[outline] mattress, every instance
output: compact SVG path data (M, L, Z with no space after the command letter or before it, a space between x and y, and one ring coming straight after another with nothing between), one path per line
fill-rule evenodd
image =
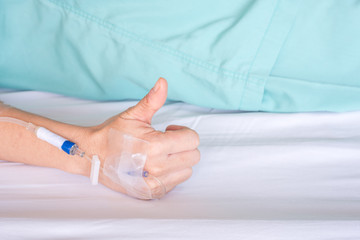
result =
M194 167L193 176L186 182L179 185L162 199L147 201L137 200L111 190L101 185L92 186L88 178L63 172L59 170L0 161L0 239L203 239L360 239L360 112L333 113L323 112L312 113L280 114L257 112L223 111L198 107L180 102L168 102L155 116L152 123L156 129L163 130L170 124L184 125L195 129L200 135L201 162ZM78 99L49 93L32 91L14 91L1 89L0 100L15 107L60 121L85 126L97 124L135 104L137 101L101 102Z

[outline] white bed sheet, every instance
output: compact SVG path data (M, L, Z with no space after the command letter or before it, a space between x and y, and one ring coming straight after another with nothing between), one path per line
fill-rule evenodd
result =
M206 239L360 239L360 112L283 114L235 112L196 107L182 103L169 103L158 112L153 121L155 128L162 130L169 124L187 125L200 133L202 160L195 168L191 179L177 187L161 200L147 201L136 200L101 186L91 186L87 178L69 174L56 170L0 161L0 239ZM61 121L82 125L97 124L135 104L135 101L117 102L99 102L76 99L48 93L29 91L1 91L0 100L22 109Z

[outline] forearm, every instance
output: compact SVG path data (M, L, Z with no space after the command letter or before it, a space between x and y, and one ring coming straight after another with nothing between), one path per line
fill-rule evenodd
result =
M75 156L68 155L62 151L46 142L39 139L31 132L27 130L23 127L12 123L0 122L0 134L1 138L0 151L0 159L15 162L20 162L32 165L55 168L72 173L88 176L90 171L90 165L86 159ZM89 129L59 122L33 114L9 107L4 107L0 106L0 117L12 117L26 122L30 122L35 125L44 127L57 134L78 144L80 148L86 148L84 139L88 139Z
M151 126L151 120L156 111L165 103L167 92L167 83L165 79L160 78L152 89L138 104L94 127L80 127L55 121L13 108L6 108L0 101L0 117L11 117L43 127L75 143L89 156L98 155L102 167L106 168L106 159L121 161L132 161L137 167L137 154L132 154L130 160L127 154L122 155L122 150L133 151L132 147L125 143L125 135L129 135L147 142L146 150L139 148L140 153L146 152L146 161L144 169L147 173L143 179L147 183L132 179L127 183L128 176L124 177L124 173L133 176L130 167L115 170L110 166L110 172L100 171L99 182L112 189L143 199L159 198L192 175L192 167L200 160L200 154L197 148L199 144L199 137L196 132L186 127L171 125L166 128L165 132L157 131ZM89 176L91 165L88 159L69 155L48 143L38 139L32 131L28 131L26 127L0 121L0 159L39 166L56 168L67 172ZM118 138L110 140L109 132L113 129L118 134ZM114 150L119 157L114 158ZM145 159L141 158L141 162ZM109 143L116 143L115 145Z

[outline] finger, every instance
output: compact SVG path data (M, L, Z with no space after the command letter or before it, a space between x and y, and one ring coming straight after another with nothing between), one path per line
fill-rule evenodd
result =
M200 159L200 151L197 149L189 151L174 154L170 154L167 161L168 171L170 172L188 167L192 167L199 163Z
M186 168L192 167L197 164L200 160L200 151L197 149L193 150L169 155L168 158L160 163L163 166L156 168L157 172L153 172L150 170L149 172L155 176L160 176L165 175L169 173L179 171Z
M163 78L159 78L155 85L143 99L138 102L135 106L130 108L123 113L122 112L122 117L128 119L140 120L146 123L151 124L151 120L154 114L162 107L166 100L167 96L167 87L168 89L167 81Z
M163 176L157 177L162 183L165 187L167 192L171 191L174 187L184 182L189 179L192 175L192 168L187 168L179 171L173 172L169 174Z
M197 149L189 151L168 155L168 157L159 157L154 161L147 161L144 169L154 176L160 176L164 175L187 168L192 167L197 164L200 160L200 151Z
M170 131L179 130L187 127L183 126L177 125L170 125L166 127L166 131Z
M167 151L169 154L182 152L196 149L199 145L200 139L199 141L199 136L195 131L191 129L186 127L183 127L177 130L166 130L163 135L163 139L165 151Z

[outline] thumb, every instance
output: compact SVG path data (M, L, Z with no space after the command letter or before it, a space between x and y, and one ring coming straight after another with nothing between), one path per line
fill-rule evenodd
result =
M167 96L167 87L168 89L167 81L163 78L159 78L159 79L154 86L145 97L141 100L134 106L125 111L122 117L128 119L139 120L149 124L151 124L151 120L154 114L162 107L166 100Z

